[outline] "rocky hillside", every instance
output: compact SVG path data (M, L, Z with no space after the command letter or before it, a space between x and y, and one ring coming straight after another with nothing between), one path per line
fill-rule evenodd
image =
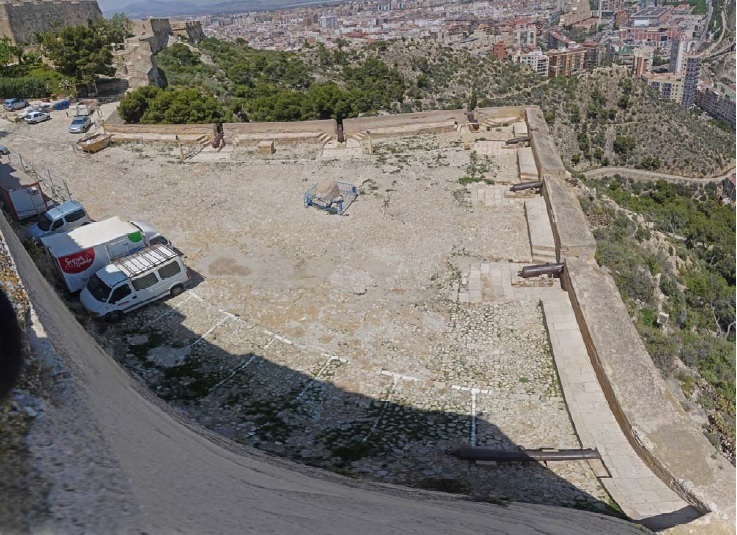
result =
M396 66L408 82L408 94L414 109L452 107L463 105L493 106L538 104L545 111L565 163L577 171L604 166L629 166L688 176L716 175L734 166L734 133L721 130L711 121L702 119L698 113L686 111L679 105L662 99L624 67L601 68L579 77L541 78L524 68L487 57L474 56L462 50L426 43L397 41L387 46L380 56L389 64Z

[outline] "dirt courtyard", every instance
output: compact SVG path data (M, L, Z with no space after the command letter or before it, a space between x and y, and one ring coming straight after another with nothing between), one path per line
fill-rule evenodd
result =
M55 112L54 120L38 125L2 126L9 132L0 141L41 172L46 169L65 179L75 200L81 201L95 221L115 216L151 224L181 250L193 275L193 287L182 295L132 312L117 326L86 322L110 352L154 391L205 426L246 444L356 476L494 498L606 508L607 496L586 463L561 463L549 468L531 465L479 469L448 456L446 450L468 443L503 448L580 447L561 394L538 299L488 299L474 304L458 300L470 270L532 262L525 202L494 202L509 188L500 183L516 182L516 149L500 150L500 139L513 136L511 126L491 135L479 132L466 151L458 133L375 141L373 154L332 155L318 146L280 147L270 157L238 148L224 162L191 157L182 162L177 146L118 144L92 156L73 153L64 112ZM325 178L358 186L359 196L342 217L304 206L303 193ZM464 185L458 179L477 176L480 181ZM491 154L489 161L470 156Z

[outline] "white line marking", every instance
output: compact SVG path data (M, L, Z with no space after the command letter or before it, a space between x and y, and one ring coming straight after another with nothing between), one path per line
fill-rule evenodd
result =
M210 390L210 392L218 388L231 379L240 371L241 371L247 367L253 362L257 355L252 355L250 359L249 359L244 363L239 365L231 371L229 375L214 386Z
M312 385L324 372L332 362L337 361L343 363L348 362L344 359L329 357L325 363L318 372L303 388L300 392L296 399L300 399L305 393Z
M380 373L383 375L389 376L395 379L413 381L418 381L418 379L414 377L406 375L396 373L388 371L389 370L382 370Z
M480 394L490 394L490 389L482 389L471 387L452 385L452 389L465 392L471 392L471 415L470 445L473 447L476 446L477 440L477 396Z
M190 348L202 341L218 327L224 323L228 321L236 318L236 316L225 311L219 310L219 312L225 315L226 317L222 319L212 327L208 330L194 342L189 345Z
M190 292L187 297L175 305L170 307L168 311L160 315L156 318L142 325L142 329L150 325L171 314L180 306L187 302L192 298L199 298Z
M476 446L477 438L476 403L476 397L478 393L478 389L473 388L471 391L472 400L471 415L471 430L470 444L473 448Z
M380 374L387 376L392 378L392 383L383 402L383 406L372 427L362 441L365 442L370 438L378 427L388 407L394 393L397 387L401 381L409 381L416 382L419 380L415 377L393 372L386 370L381 370Z
M392 376L392 383L383 402L383 405L381 410L370 430L367 434L362 441L365 442L371 437L377 428L383 417L388 407L394 392L397 386L401 379L401 377L397 375L393 375L390 373L385 373L382 369L382 374Z

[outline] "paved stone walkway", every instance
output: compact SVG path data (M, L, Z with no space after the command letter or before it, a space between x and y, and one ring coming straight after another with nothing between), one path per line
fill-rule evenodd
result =
M701 515L654 475L633 450L610 409L592 365L567 294L560 292L556 294L547 294L543 299L543 309L554 357L567 406L583 448L598 448L610 477L601 477L600 481L624 512L631 518L656 531L691 521Z
M556 248L544 198L541 196L526 198L525 205L533 261L539 263L556 262Z

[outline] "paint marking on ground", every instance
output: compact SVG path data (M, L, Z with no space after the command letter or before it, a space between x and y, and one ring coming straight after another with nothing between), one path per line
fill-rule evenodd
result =
M380 412L371 428L362 441L365 442L372 436L382 419L391 401L393 394L402 378L397 374L385 373L382 369L382 374L392 377L392 383L387 392L387 394L382 401L383 404Z
M480 394L490 394L490 389L481 389L474 387L452 385L451 388L458 391L470 392L471 396L471 414L470 445L475 448L477 441L477 396Z
M177 308L187 302L192 298L196 298L202 301L202 299L192 293L188 293L187 297L175 305L171 306L169 310L160 315L154 319L142 325L141 329L145 328L149 326L163 318L168 316L174 312Z
M419 380L415 377L393 372L386 370L381 370L380 374L392 378L392 383L388 391L386 396L382 401L383 405L381 410L370 430L363 439L362 441L365 442L370 438L378 427L387 409L395 391L401 381L407 381L416 382Z
M385 376L389 376L396 379L403 380L418 382L418 378L393 372L387 370L383 370L380 373Z
M218 327L226 322L236 318L236 316L225 311L220 310L218 311L226 316L219 321L196 340L189 345L190 348L202 341Z
M343 363L348 362L340 358L328 357L324 365L320 369L316 375L305 385L296 398L296 399L300 399L306 392L322 375L327 369L331 363L337 361Z
M227 376L222 380L211 388L210 391L211 392L224 384L234 377L237 373L248 367L255 359L257 355L252 355L250 359L248 359L244 364L240 364L231 371L228 376Z

